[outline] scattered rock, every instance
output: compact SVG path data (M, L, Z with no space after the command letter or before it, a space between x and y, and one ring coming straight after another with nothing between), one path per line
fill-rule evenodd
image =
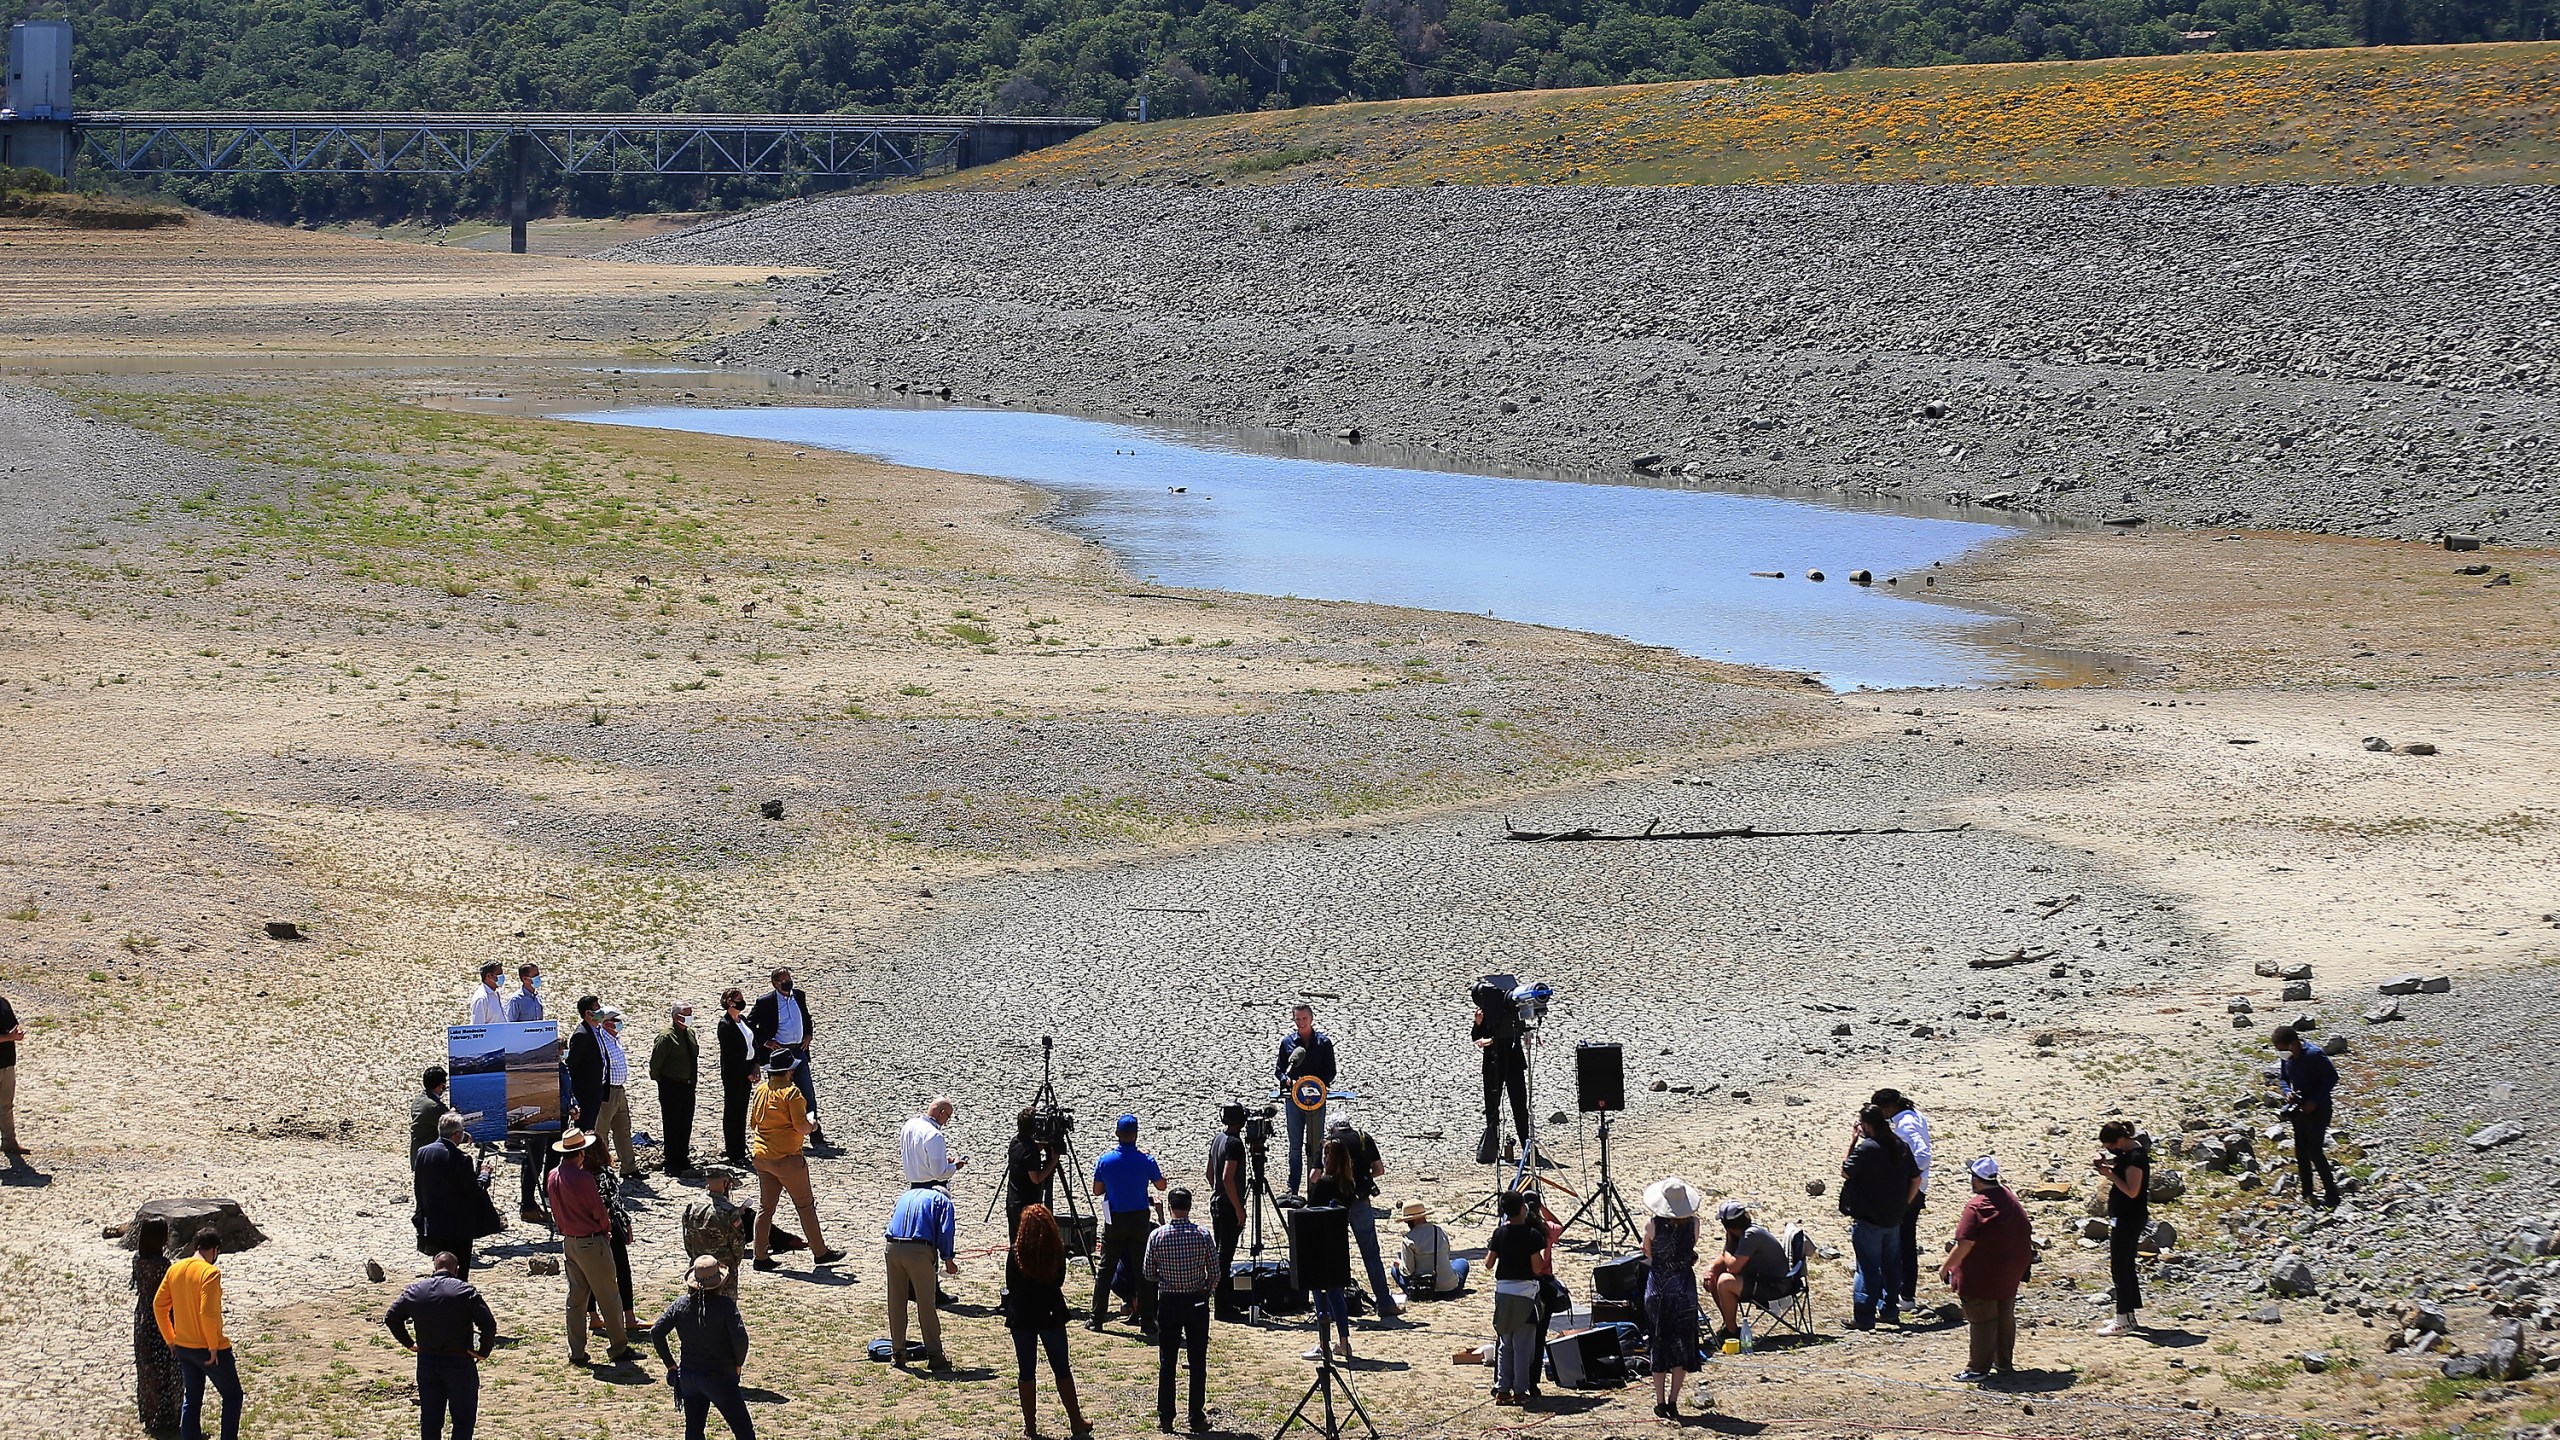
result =
M1818 1198L1824 1195L1827 1189L1827 1182L1819 1177L1805 1181L1805 1193L1810 1197Z
M385 1269L378 1261L368 1258L365 1262L363 1272L367 1281L373 1283L382 1283L386 1277Z
M1850 572L1847 578L1850 583L1863 586L1870 585L1874 582L1871 572L1865 569L1857 569Z
M2426 742L2411 742L2397 747L2397 753L2409 756L2432 756L2440 753L2434 744Z
M784 818L785 809L783 800L777 799L769 799L762 802L759 808L762 818L771 821L778 821Z
M209 1225L216 1231L225 1254L243 1251L264 1243L267 1238L246 1216L238 1201L213 1198L171 1198L146 1201L136 1212L126 1228L124 1248L132 1248L131 1239L147 1219L160 1219L167 1222L171 1257L187 1254L197 1231Z
M2164 1251L2176 1248L2179 1236L2174 1224L2164 1219L2152 1221L2143 1234L2139 1243L2141 1248L2157 1251Z
M2249 1314L2248 1319L2255 1323L2274 1325L2282 1323L2284 1318L2282 1307L2271 1303L2260 1307Z
M264 933L270 938L280 941L298 941L307 938L297 922L283 919L270 919L263 924Z
M2314 998L2311 984L2306 980L2289 981L2284 986L2281 999L2286 1002L2307 1002Z
M2367 1010L2363 1013L2362 1018L2366 1024L2380 1024L2400 1021L2404 1019L2400 1003L2395 999L2384 1004ZM2331 1053L2335 1053L2334 1048L2325 1046Z
M2469 1135L2465 1142L2476 1151L2486 1151L2524 1138L2527 1133L2524 1124L2511 1120L2495 1122Z
M2378 753L2389 753L2394 747L2386 738L2378 736L2367 736L2362 742L2363 747L2366 751Z
M559 1257L538 1255L529 1258L527 1262L527 1274L535 1276L558 1276L561 1272L561 1263Z
M2311 1351L2302 1354L2299 1358L2300 1367L2307 1373L2314 1374L2324 1373L2329 1367L2329 1359L2325 1352Z
M2418 993L2425 977L2414 973L2393 978L2378 985L2378 993L2385 996L2400 996Z
M2319 1283L2318 1272L2299 1255L2287 1255L2278 1259L2266 1273L2267 1288L2271 1294L2288 1297L2306 1297L2316 1294Z

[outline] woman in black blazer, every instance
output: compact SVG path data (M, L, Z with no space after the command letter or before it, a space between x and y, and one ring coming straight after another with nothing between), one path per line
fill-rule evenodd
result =
M745 1121L755 1074L754 1043L746 1016L742 990L733 986L721 994L724 1013L717 1026L723 1097L723 1138L726 1164L752 1170L745 1140Z

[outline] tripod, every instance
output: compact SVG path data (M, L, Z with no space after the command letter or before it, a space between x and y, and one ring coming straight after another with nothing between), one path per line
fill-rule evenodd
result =
M1580 1207L1562 1223L1567 1230L1588 1218L1601 1245L1605 1246L1612 1236L1623 1233L1630 1244L1638 1243L1640 1234L1628 1206L1613 1180L1610 1155L1610 1136L1615 1114L1603 1110L1599 1123L1600 1157L1600 1178Z
M1249 1117L1246 1128L1248 1213L1247 1248L1249 1271L1247 1318L1250 1324L1260 1325L1268 1318L1263 1305L1263 1288L1260 1262L1264 1252L1262 1206L1268 1200L1277 1216L1280 1206L1268 1189L1266 1167L1270 1133L1270 1118L1266 1113Z
M1345 1430L1343 1417L1337 1412L1334 1390L1338 1385L1344 1403L1374 1440L1378 1435L1377 1429L1353 1387L1348 1373L1337 1367L1330 1345L1320 1345L1321 1352L1316 1375L1308 1390L1291 1414L1274 1433L1273 1440L1278 1440L1294 1426L1302 1424L1329 1440L1339 1440ZM1323 1401L1321 1425L1306 1412L1320 1395ZM1318 1334L1321 1342L1324 1321L1318 1317Z
M1071 1123L1059 1123L1055 1126L1048 1180L1043 1182L1041 1202L1061 1216L1062 1228L1071 1230L1078 1220L1094 1229L1098 1240L1099 1225L1089 1217L1090 1203L1081 1198L1073 1182L1064 1187L1065 1204L1062 1211L1056 1204L1061 1166L1069 1175L1085 1174L1073 1143ZM1030 1109L1045 1122L1071 1122L1071 1114L1058 1104L1053 1075L1053 1036L1042 1035L1043 1080L1033 1096ZM1009 1172L1004 1182L991 1197L986 1217L990 1220L1007 1197L1012 1178ZM1085 1246L1080 1255L1092 1269L1097 1263L1091 1246ZM1015 1237L1009 1233L1004 1240L1009 1251ZM1078 1249L1070 1239L1070 1252Z

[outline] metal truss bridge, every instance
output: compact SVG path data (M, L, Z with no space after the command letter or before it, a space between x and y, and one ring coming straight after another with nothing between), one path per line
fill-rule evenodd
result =
M648 175L858 181L900 178L990 162L1071 137L1102 123L1084 117L373 112L81 111L69 121L77 160L109 172L134 175L279 175L496 176L507 181L515 250L523 250L528 173L539 163L566 175Z

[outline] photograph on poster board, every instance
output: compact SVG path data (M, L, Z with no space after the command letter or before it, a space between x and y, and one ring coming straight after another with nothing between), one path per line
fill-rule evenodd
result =
M448 1104L463 1117L467 1131L476 1142L493 1145L502 1142L510 1132L557 1131L562 1119L558 1026L553 1020L498 1025L449 1027L447 1034Z

